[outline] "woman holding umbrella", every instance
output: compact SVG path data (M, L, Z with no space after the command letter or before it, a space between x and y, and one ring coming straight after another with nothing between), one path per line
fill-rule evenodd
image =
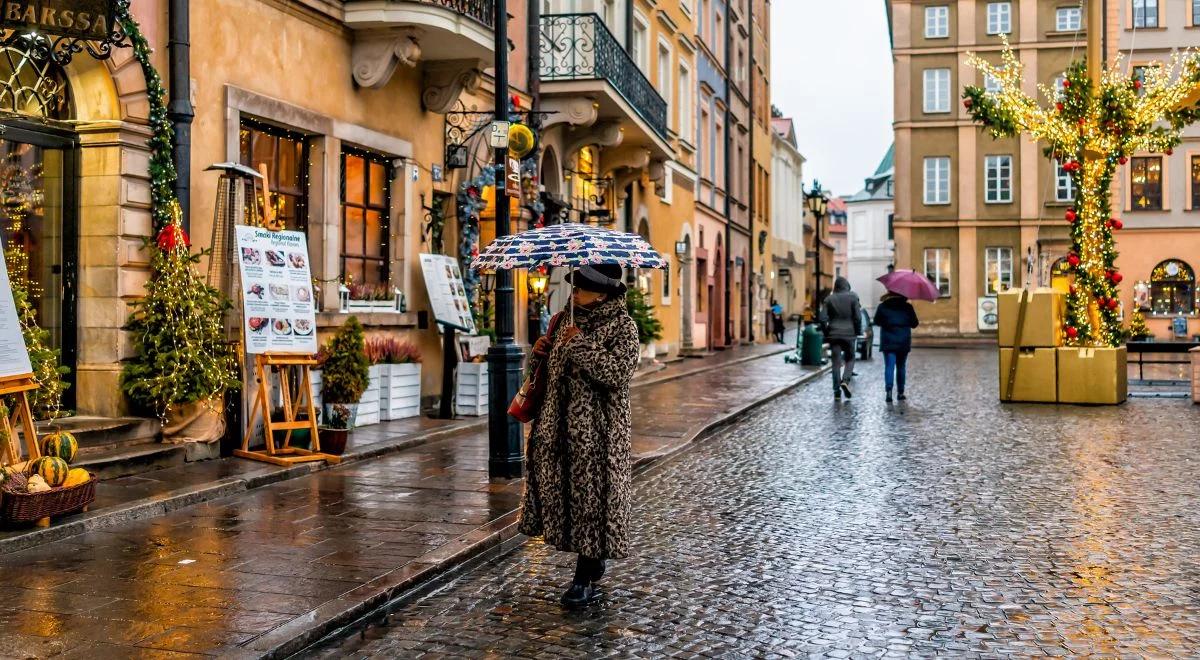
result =
M910 297L933 301L937 299L939 292L929 279L913 271L894 271L877 279L888 289L876 310L873 323L881 328L880 348L885 358L885 376L886 402L892 403L894 385L898 387L898 400L905 400L907 358L911 348L911 331L920 325L915 311L908 301Z
M519 531L531 536L543 536L546 543L562 551L578 553L574 579L561 601L569 607L586 605L600 597L595 584L604 573L606 559L626 558L628 551L627 527L630 507L631 429L629 386L641 355L636 325L627 310L621 267L612 264L579 267L567 277L573 286L574 325L557 326L552 335L539 340L534 347L535 359L544 359L547 369L545 398L530 435L528 458L529 475Z

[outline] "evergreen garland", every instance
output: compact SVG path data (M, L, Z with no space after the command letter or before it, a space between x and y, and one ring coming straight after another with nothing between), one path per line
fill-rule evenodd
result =
M131 42L135 59L139 62L145 78L150 114L149 121L152 133L149 143L150 150L149 169L151 185L151 211L155 230L161 229L172 222L171 208L175 198L173 187L177 175L173 162L174 135L165 100L166 92L161 79L151 60L153 51L129 9L127 3L121 3L118 12L118 21Z

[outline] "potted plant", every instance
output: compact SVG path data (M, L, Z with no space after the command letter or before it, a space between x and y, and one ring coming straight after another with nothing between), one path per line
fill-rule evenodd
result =
M209 252L192 253L176 207L174 220L153 238L147 238L144 247L151 255L151 277L145 288L147 295L134 304L134 310L125 327L131 334L135 356L124 363L121 383L123 391L139 406L156 414L163 422L163 440L181 442L216 442L225 434L223 399L226 391L240 386L235 355L225 336L222 319L230 303L220 292L206 284L196 271L199 260Z
M411 343L394 337L380 340L380 349L383 356L380 404L380 413L383 420L396 420L417 416L420 412L421 380L421 355L418 347Z
M627 307L630 315L634 320L638 330L639 342L643 348L643 357L654 359L656 355L653 343L662 338L663 326L660 320L656 316L654 308L647 299L646 293L639 288L631 287L626 295Z
M331 453L341 453L335 450L339 441L344 451L347 432L354 427L361 397L369 385L369 366L365 350L364 329L355 316L350 316L323 349L325 356L322 367L323 425L321 429L322 450Z
M385 284L351 284L349 288L347 306L347 312L381 312L396 311L397 305L394 292Z
M386 351L385 340L380 337L373 337L365 341L364 350L369 366L368 371L368 386L359 401L359 408L354 428L375 424L381 420L380 393L382 380L383 364L386 359Z

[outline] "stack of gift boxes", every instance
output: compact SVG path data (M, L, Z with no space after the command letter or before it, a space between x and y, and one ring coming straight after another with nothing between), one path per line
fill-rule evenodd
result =
M1065 298L1062 293L1052 289L1041 288L1032 291L1012 290L998 296L999 329L998 338L1000 350L999 390L1002 401L1113 405L1123 402L1127 395L1126 350L1124 346L1114 348L1062 347Z

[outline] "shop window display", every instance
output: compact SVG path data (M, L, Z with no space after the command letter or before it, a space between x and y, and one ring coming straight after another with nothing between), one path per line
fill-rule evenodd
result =
M1187 264L1179 260L1172 259L1161 262L1152 271L1150 281L1150 298L1151 314L1158 315L1192 314L1195 310L1195 277L1193 269Z

